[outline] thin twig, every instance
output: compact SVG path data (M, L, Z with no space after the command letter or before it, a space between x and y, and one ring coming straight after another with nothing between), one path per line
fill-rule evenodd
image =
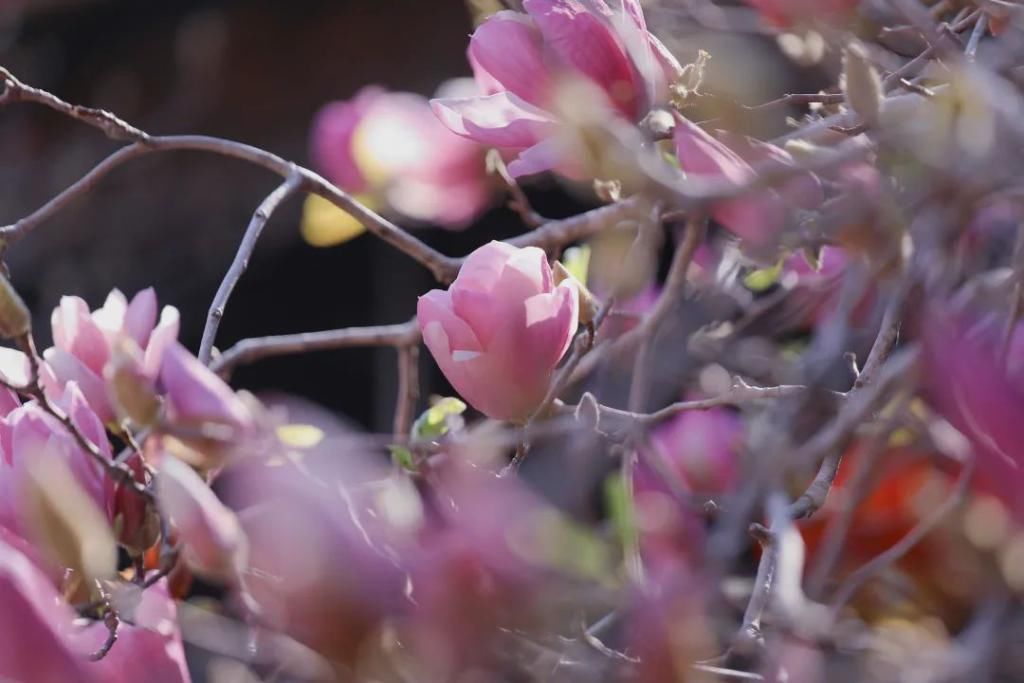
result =
M47 107L99 129L108 137L114 140L133 142L144 142L150 138L146 133L132 126L108 111L71 104L46 91L26 85L20 81L4 67L0 66L0 81L6 88L0 96L0 106L16 102L33 102Z
M638 411L646 401L649 388L651 365L649 357L654 340L663 321L676 307L685 294L688 272L694 256L703 239L707 221L705 217L700 215L691 215L687 221L683 240L677 247L663 290L650 313L636 329L643 329L640 347L634 362L633 375L629 392L628 406L631 411Z
M211 303L197 358L204 364L209 364L217 332L228 302L235 287L247 268L249 261L265 225L279 206L299 189L302 183L302 178L296 171L287 176L286 180L264 199L254 213L247 227L234 258Z
M396 439L402 440L407 439L414 417L420 394L418 365L419 361L419 347L417 342L396 347L397 354L398 384L393 429Z
M238 366L273 357L352 347L381 346L408 346L419 341L419 330L415 319L405 323L379 326L352 327L313 332L250 338L239 341L211 362L211 368L223 376L228 376Z

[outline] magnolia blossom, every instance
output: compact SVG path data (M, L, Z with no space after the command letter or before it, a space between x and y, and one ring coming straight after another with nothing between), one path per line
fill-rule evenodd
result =
M941 415L964 436L974 455L979 483L998 497L1018 520L1024 519L1024 499L1019 495L1024 479L1021 467L1024 457L1020 447L1022 435L1020 417L1024 408L1024 392L1021 388L1024 377L1024 333L1020 324L1014 329L1005 364L1001 361L1000 350L1007 323L1000 315L978 320L948 305L934 305L928 309L922 332L924 370L921 374L926 395Z
M449 290L433 290L418 299L417 318L426 345L451 384L475 408L495 419L524 420L538 406L548 389L554 369L568 348L578 324L578 290L569 279L556 286L544 252L535 246L521 249L494 240L471 253Z
M157 303L154 291L150 288L139 292L129 303L119 290L112 290L102 307L91 313L84 299L72 296L63 296L51 319L54 346L44 352L44 358L61 385L71 381L76 382L92 408L105 423L114 420L116 415L103 379L105 366L111 358L113 346L126 339L137 345L143 358L142 365L147 375L154 379L159 370L164 349L177 338L179 326L179 313L174 307L165 306L157 320Z
M673 137L679 165L688 178L698 178L704 180L718 180L740 186L752 183L756 177L754 166L776 165L780 168L792 166L795 161L785 150L762 142L723 133L717 139L692 122L677 114ZM812 209L821 204L824 199L819 179L809 173L798 173L775 188L752 189L735 198L715 202L711 207L711 216L730 232L755 246L765 246L771 243L786 224L789 208Z
M427 99L414 93L389 92L374 85L361 90L350 100L330 103L320 111L314 123L311 144L314 162L330 180L346 191L359 195L369 204L382 204L410 218L454 229L463 228L485 209L490 202L491 186L484 163L484 149L448 131L432 113ZM304 230L311 242L322 244L336 243L349 236L337 210L331 213L336 222L317 222L316 210L322 201L308 206ZM442 87L448 91L458 85Z
M478 28L471 38L468 55L483 96L437 99L432 102L439 119L455 133L518 156L507 167L514 177L555 169L563 171L568 163L555 136L559 123L552 111L557 87L568 78L584 79L603 93L613 114L637 123L655 105L668 101L668 88L681 74L680 64L648 30L638 0L621 0L621 7L610 6L603 0L524 0L525 13L502 11L493 15Z
M9 528L21 532L26 528L21 514L19 497L25 488L28 467L39 458L60 458L74 476L75 480L100 509L115 515L112 492L108 487L103 469L88 453L79 446L70 433L60 422L35 403L16 406L0 419L0 489L2 496L0 503L0 520ZM101 422L89 406L75 382L69 382L58 406L67 413L80 432L94 444L104 456L111 457L112 450Z
M730 492L737 486L739 474L739 448L742 426L737 414L723 408L717 408L704 411L686 411L658 427L651 435L650 443L642 452L633 478L633 492L643 555L646 562L655 567L693 562L704 537L703 521L693 508L680 504L676 496L697 494L716 495Z

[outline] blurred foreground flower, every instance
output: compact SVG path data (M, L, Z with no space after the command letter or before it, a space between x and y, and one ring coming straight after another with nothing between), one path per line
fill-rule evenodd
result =
M426 344L446 377L463 397L478 410L495 419L524 420L537 407L547 392L555 367L568 348L578 325L578 290L570 279L556 286L544 252L535 246L519 249L504 243L493 241L471 253L449 290L432 290L418 300L417 317Z
M680 115L676 115L676 125L673 134L676 154L681 168L688 176L711 180L723 180L739 186L749 185L756 179L754 166L761 168L768 163L783 171L795 165L793 158L785 150L766 143L724 133L717 139ZM785 226L788 208L815 209L824 199L820 182L814 175L804 172L794 174L779 185L778 189L764 188L752 189L735 198L715 202L711 207L711 216L729 231L755 247L764 247L771 244Z
M516 177L553 169L569 175L579 175L575 159L567 158L564 142L556 135L561 121L556 114L560 88L569 80L586 80L607 98L608 113L637 124L655 105L668 102L669 88L681 74L680 64L648 30L638 0L623 0L621 9L613 9L603 0L524 0L525 13L499 11L480 26L471 39L468 55L483 95L479 97L435 99L432 104L441 121L457 134L517 156L507 168Z
M860 3L860 0L743 0L760 13L766 21L776 26L785 27L817 21L833 24L839 24L849 20Z
M449 132L438 122L425 98L414 93L390 92L371 86L361 90L350 100L330 103L320 111L314 123L311 142L313 161L329 180L373 208L396 212L412 219L453 229L464 228L489 205L491 197L491 182L487 175L482 148ZM365 229L357 220L320 197L312 196L307 200L303 222L303 234L312 245L327 246L345 241L362 233Z

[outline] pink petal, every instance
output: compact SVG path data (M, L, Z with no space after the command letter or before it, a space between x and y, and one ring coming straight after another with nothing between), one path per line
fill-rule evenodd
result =
M147 288L137 293L128 306L125 313L123 331L137 343L140 349L146 349L151 334L157 321L157 300L153 288Z
M92 409L104 423L114 420L114 412L108 398L105 384L101 378L75 356L61 348L53 347L44 351L44 357L60 384L65 385L70 382L75 382L89 403Z
M791 168L797 164L792 156L782 148L759 140L722 131L718 131L715 136L744 160L753 166L773 164L783 168ZM820 179L811 172L803 172L789 178L778 187L779 193L786 202L795 207L810 210L816 209L824 202L824 194Z
M83 364L95 373L100 374L109 356L109 347L106 337L91 316L87 305L81 298L64 296L61 300L58 308L53 311L52 324L55 346L59 347L81 360Z
M417 318L419 327L425 334L428 327L433 324L438 324L444 336L444 347L449 353L453 350L474 352L482 350L481 344L471 327L454 312L451 295L448 291L440 290L432 290L419 298L417 306Z
M4 635L0 640L0 679L38 683L85 683L102 680L94 675L85 659L72 650L66 635L72 630L73 611L61 599L45 574L17 549L0 540L0 630Z
M314 165L323 172L326 177L343 189L350 192L361 192L367 190L367 182L355 161L352 151L352 140L358 125L363 121L366 111L384 91L379 87L370 86L359 91L354 98L348 101L331 103L322 108L314 120L310 146Z
M104 658L92 666L102 673L104 682L113 683L136 683L143 681L154 683L190 683L191 679L187 667L176 605L168 592L166 578L142 592L141 599L132 616L132 623L122 623L119 629L117 643ZM89 628L89 635L92 639L88 651L95 651L106 637L106 628L100 623Z
M474 63L506 90L534 105L545 106L550 88L550 74L543 55L543 40L539 30L526 15L510 11L500 11L487 19L476 31L471 38L469 52Z
M104 333L109 341L114 335L118 334L123 330L125 314L127 309L127 300L124 294L118 289L113 289L109 294L102 307L92 313L92 319Z
M553 368L568 350L578 325L578 291L572 282L568 281L562 283L550 294L539 294L525 301L526 322L523 351L524 355L534 359L539 364Z
M483 182L472 180L456 183L439 182L435 183L399 178L387 194L389 204L397 211L412 218L438 225L447 229L460 230L467 227L491 204L491 188Z
M638 76L622 42L607 17L601 17L589 11L577 0L524 0L524 7L533 19L543 35L545 42L568 66L584 75L601 87L626 117L632 119L641 115L639 104L644 98L645 85Z
M147 376L154 378L158 375L164 352L168 346L176 342L180 325L180 316L178 310L171 306L165 306L161 313L160 320L150 336L148 343L145 349L143 365Z
M209 487L192 468L174 457L164 457L157 479L157 494L161 508L171 519L180 540L185 546L187 560L194 570L208 576L233 579L243 560L244 540L239 523L234 513L220 502Z
M576 162L572 159L564 141L559 136L553 136L541 141L519 153L518 157L507 164L508 171L514 178L518 178L548 171L554 171L569 179L576 180L584 180L584 174Z
M554 132L555 124L547 113L508 92L501 92L492 95L479 97L437 99L430 101L433 111L447 128L457 134L485 145L508 148L528 148Z
M218 422L240 428L249 425L249 415L245 406L226 383L179 344L174 342L164 350L160 374L160 379L166 392L167 400L172 409L174 418L179 419Z

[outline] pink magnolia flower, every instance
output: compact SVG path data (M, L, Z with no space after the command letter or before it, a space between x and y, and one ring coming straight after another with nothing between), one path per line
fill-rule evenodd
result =
M255 425L250 409L227 384L177 342L171 342L164 351L159 377L165 393L167 418L171 423L187 427L209 427L222 426L231 431L233 436L237 436L251 429Z
M118 683L130 683L141 681L156 683L189 683L191 679L186 662L181 630L177 615L177 605L168 592L167 578L142 591L139 602L130 616L132 622L122 621L118 631L118 640L108 654L101 660L91 665L100 675L100 680ZM79 640L79 651L87 653L96 651L107 636L106 626L97 623L91 626Z
M32 401L12 410L0 420L0 488L3 497L0 503L0 521L21 534L27 527L21 518L19 497L26 484L27 468L33 459L50 457L62 459L81 487L96 503L98 507L112 517L116 513L104 470L86 451L82 449L63 425ZM69 382L58 404L70 417L83 436L90 440L107 457L111 457L112 449L102 424L75 383Z
M614 9L604 0L524 0L525 13L502 11L492 16L479 27L471 38L468 57L484 96L433 100L434 112L454 133L519 156L507 166L513 176L527 175L551 169L565 170L554 134L558 128L558 118L549 111L556 87L567 77L584 78L604 93L613 112L631 122L638 122L654 105L668 101L668 87L681 75L681 65L648 30L638 0L621 0L621 6Z
M742 427L739 416L726 409L717 408L704 411L686 411L660 426L652 433L650 444L641 455L634 477L633 492L642 551L646 562L654 568L680 563L693 564L698 558L693 555L702 544L705 533L703 520L698 510L679 501L677 495L707 494L712 496L730 492L737 486L739 475L739 449Z
M692 122L677 114L673 137L678 161L682 170L687 176L709 180L719 180L741 186L751 183L756 177L753 165L776 164L780 167L792 166L795 162L786 151L766 143L723 133L718 140ZM820 181L810 173L800 173L785 181L776 189L769 188L753 189L734 198L715 202L711 207L711 216L730 232L756 247L769 246L786 224L789 207L811 209L821 204L823 197Z
M418 300L417 319L426 345L451 384L475 408L495 419L523 420L538 406L547 391L555 367L568 348L578 324L578 291L570 280L555 286L544 251L534 247L519 249L504 243L493 241L471 253L449 290L432 290Z
M31 681L41 683L90 682L103 680L82 654L75 650L71 641L73 610L60 596L48 576L32 561L13 545L0 541L0 630L5 635L0 640L0 679L12 681Z
M192 468L173 456L166 456L162 458L157 483L157 494L161 507L170 520L184 549L185 558L191 568L202 575L234 582L245 560L245 540L235 514L220 502L214 493Z
M390 208L410 218L456 229L464 227L485 209L490 202L491 186L484 163L484 150L478 145L454 135L437 121L426 98L413 93L391 92L371 85L361 90L351 100L329 103L319 112L314 123L311 144L314 162L332 182L348 192L381 197Z
M923 370L921 374L925 394L934 407L964 436L971 447L976 465L976 475L979 485L998 497L1018 520L1024 520L1024 499L1019 495L1024 482L1024 455L1020 415L1024 409L1024 343L1024 326L1017 325L1004 366L999 354L1006 323L1002 315L980 320L948 305L933 305L926 310L921 331L923 354Z
M179 313L174 307L165 306L157 321L157 304L154 292L151 288L139 292L129 303L121 292L115 289L108 295L104 306L91 313L86 302L78 297L65 296L54 311L51 320L54 346L44 352L44 358L61 386L70 381L76 382L92 408L105 424L116 418L103 378L105 365L110 361L113 345L125 338L132 340L142 352L144 369L150 377L155 377L161 363L163 350L176 339L179 326Z
M784 27L811 21L819 21L835 24L847 21L859 5L861 0L745 0L746 3L758 11L767 22L777 26Z

